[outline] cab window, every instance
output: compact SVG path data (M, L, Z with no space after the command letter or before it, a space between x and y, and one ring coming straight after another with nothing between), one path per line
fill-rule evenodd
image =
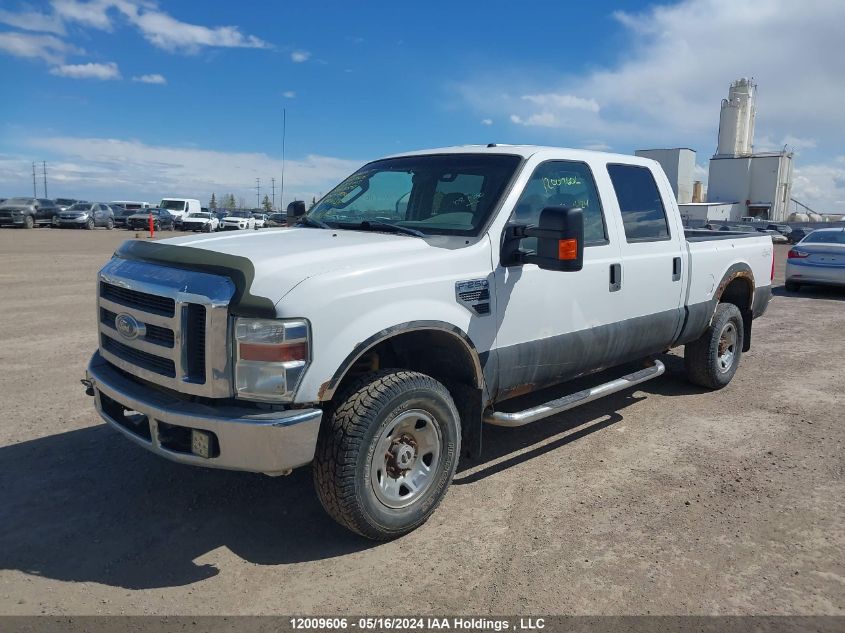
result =
M537 167L528 182L515 208L512 220L519 224L536 224L539 220L540 212L547 206L561 206L582 209L584 221L584 246L607 244L608 240L600 201L595 183L588 165L582 162L566 161L548 161ZM527 238L523 240L522 249L533 250L536 246L536 238Z
M609 164L607 169L615 191L623 221L626 242L662 241L670 239L667 217L660 193L651 171L646 167L633 165Z

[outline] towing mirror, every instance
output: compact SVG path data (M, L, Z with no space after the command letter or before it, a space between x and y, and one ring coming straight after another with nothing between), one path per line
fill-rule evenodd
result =
M304 201L295 200L288 205L287 210L287 225L292 226L299 218L305 214L306 210Z
M509 225L503 251L503 261L506 265L523 264L527 263L536 265L541 269L559 271L580 271L583 266L583 248L584 230L582 209L556 206L543 208L537 225ZM519 249L519 241L525 238L537 238L537 251L523 251Z

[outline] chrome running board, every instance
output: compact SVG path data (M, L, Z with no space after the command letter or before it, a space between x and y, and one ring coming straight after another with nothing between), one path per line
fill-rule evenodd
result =
M488 410L484 416L484 421L493 425L509 427L518 427L554 415L639 384L662 375L665 371L665 366L660 360L654 360L652 366L646 368L600 385L565 396L531 408L516 412L505 412Z

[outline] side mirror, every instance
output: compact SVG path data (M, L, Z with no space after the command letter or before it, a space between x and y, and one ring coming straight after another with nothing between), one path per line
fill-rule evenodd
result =
M502 256L504 265L510 265L530 263L535 264L541 269L559 271L580 271L583 266L583 252L584 230L582 208L545 207L541 212L538 225L510 225L507 230ZM527 252L519 249L519 241L525 238L537 238L537 252Z
M287 222L289 226L295 224L298 219L306 213L305 205L304 201L295 200L288 205L287 210Z

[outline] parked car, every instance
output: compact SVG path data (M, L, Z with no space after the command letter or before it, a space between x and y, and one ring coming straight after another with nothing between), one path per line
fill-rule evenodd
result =
M282 227L287 226L287 217L286 213L281 213L277 212L269 215L267 221L267 226L274 227Z
M119 433L158 455L187 464L278 474L312 463L315 486L324 508L343 526L371 539L393 539L426 522L447 491L461 456L480 453L483 422L518 427L660 376L666 368L656 355L684 344L687 379L713 390L729 384L751 343L752 320L765 312L770 297L775 248L761 233L685 232L669 181L656 161L633 156L530 146L447 148L390 157L365 164L306 213L300 200L289 215L299 217L297 228L270 233L242 232L228 237L196 236L156 242L129 240L105 265L99 275L99 345L83 382L103 418ZM613 367L615 378L588 389L573 387L543 405L500 407L504 400ZM164 329L175 348L154 343ZM496 499L469 499L466 503L495 504Z
M231 211L223 218L221 226L222 230L256 229L256 221L251 212L245 210L241 211Z
M797 227L792 229L787 238L790 244L796 244L803 240L806 236L813 232L814 229L803 227Z
M822 285L845 286L845 228L825 228L814 230L789 251L786 264L785 287L787 291L797 292L802 285Z
M50 225L58 209L53 200L47 199L21 197L8 199L0 205L0 226L9 225L30 229L36 226Z
M778 231L776 230L770 230L763 227L758 227L756 230L761 233L769 235L774 243L787 243L788 241L787 237Z
M163 198L160 203L159 207L167 210L173 218L176 225L180 224L183 218L189 214L195 212L201 212L201 206L200 201L195 199L173 198Z
M216 231L219 225L219 221L217 217L208 212L194 212L185 217L181 224L181 230L186 231L196 231L209 232Z
M53 220L53 224L61 228L83 228L91 230L97 227L104 227L110 230L115 227L114 213L111 207L104 203L77 202L64 211L58 213Z
M87 201L67 198L58 198L54 200L59 211L63 211L68 209L69 207L78 202L85 202Z
M254 228L258 229L266 227L267 223L268 215L263 213L252 213L255 223Z
M782 235L787 236L792 232L792 228L787 224L770 223L766 225L766 230L775 230L782 234Z
M127 228L127 218L138 212L135 210L127 209L121 205L116 203L111 203L110 205L114 213L114 222L116 227L123 228Z
M151 215L153 219L153 226L155 231L168 230L174 230L175 226L174 216L168 210L160 208L151 208L126 217L126 227L131 230L149 230L149 220Z
M128 210L135 212L139 212L152 207L153 205L148 202L143 201L122 200L118 201L114 201L109 204L114 205L118 205Z

